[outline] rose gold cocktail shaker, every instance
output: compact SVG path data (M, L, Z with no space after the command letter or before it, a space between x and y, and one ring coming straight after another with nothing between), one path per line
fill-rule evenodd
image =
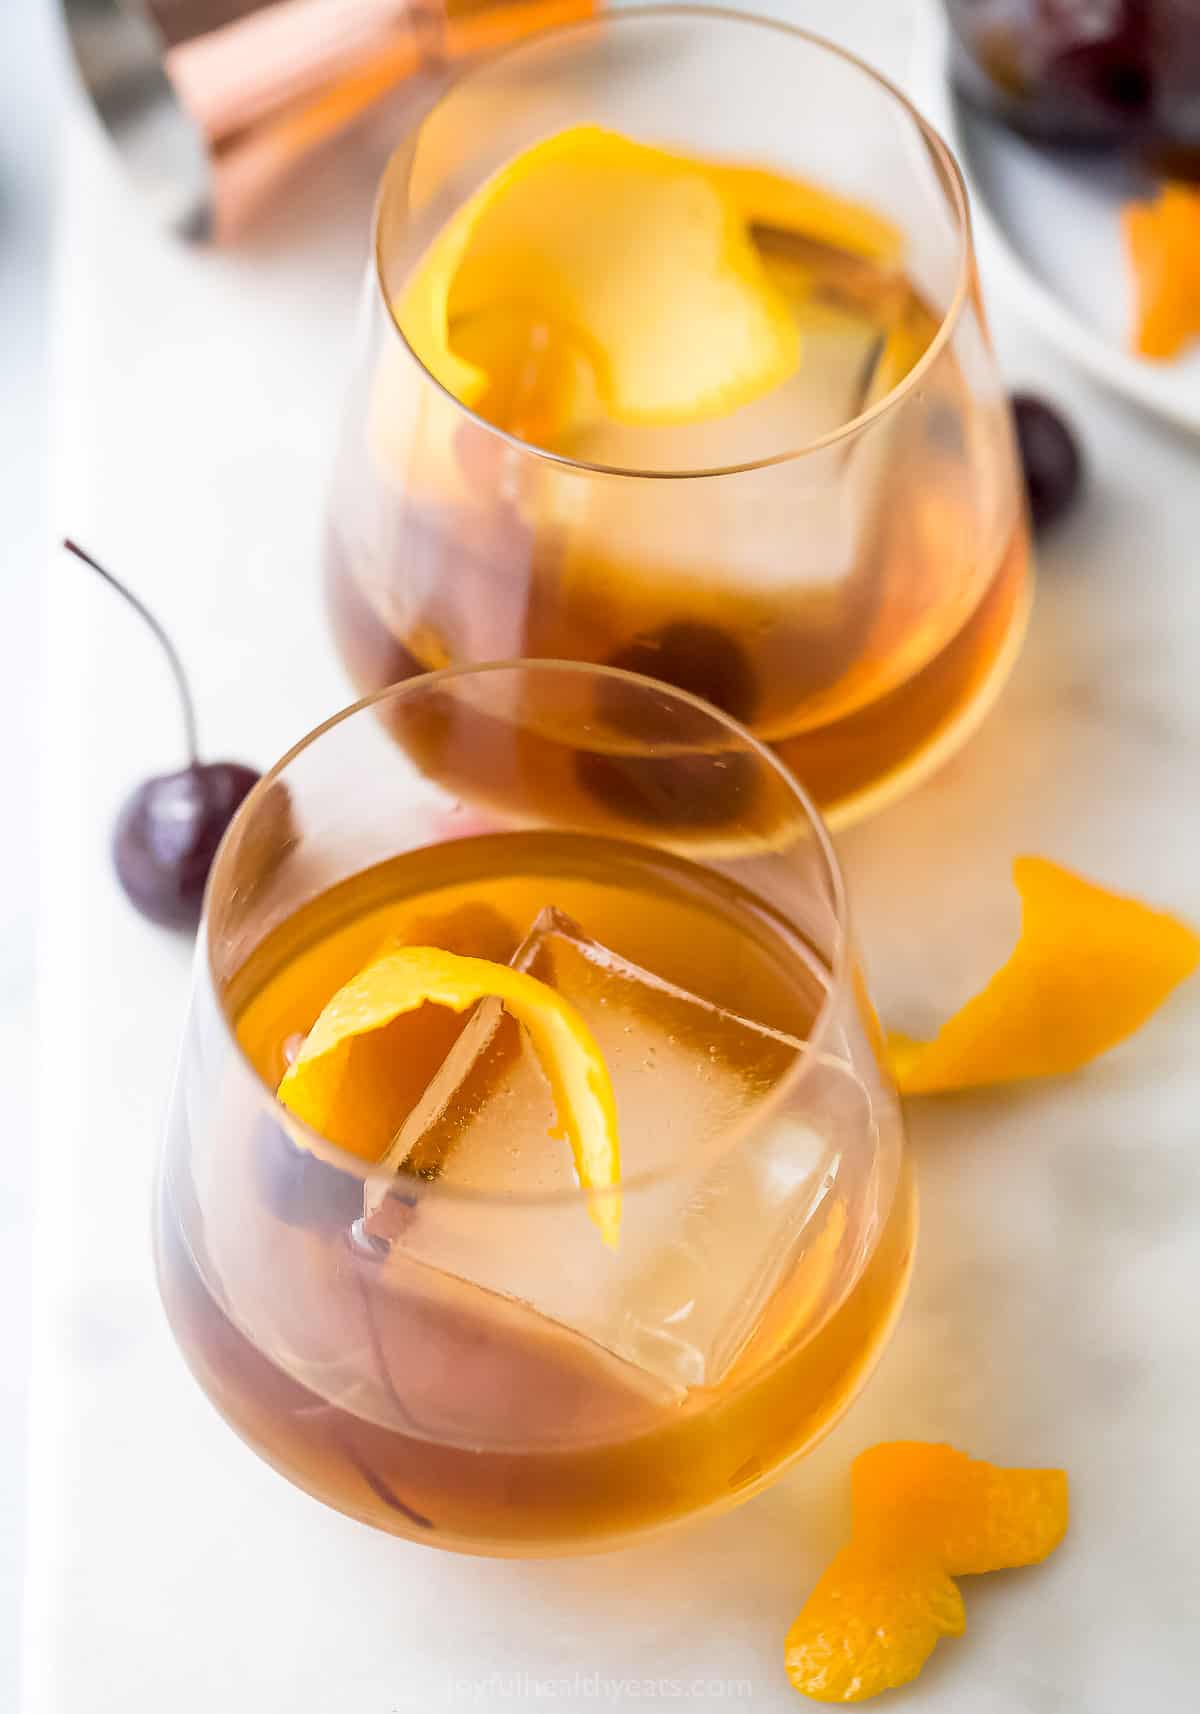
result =
M186 236L228 239L244 229L275 188L315 149L345 132L400 88L433 90L459 63L495 51L536 30L595 12L600 0L63 0L68 30L85 85L128 168L167 224Z

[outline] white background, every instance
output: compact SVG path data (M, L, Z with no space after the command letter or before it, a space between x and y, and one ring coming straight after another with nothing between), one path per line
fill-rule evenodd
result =
M0 806L0 1088L3 1092L4 1165L0 1175L0 1708L14 1708L17 1698L17 1647L25 1520L25 1414L29 1345L30 1212L34 1149L32 1044L35 783L41 723L39 666L43 577L47 558L47 410L48 310L53 160L61 86L54 61L49 7L38 0L3 0L0 9L0 538L0 717L3 723L3 779Z
M911 1304L877 1378L834 1437L775 1490L736 1513L628 1555L547 1567L463 1561L379 1538L322 1510L272 1476L222 1427L181 1368L154 1302L146 1235L148 1189L187 992L188 947L135 919L113 883L104 848L114 808L139 777L178 762L176 717L163 667L126 613L72 565L20 552L6 643L27 634L19 593L44 577L49 595L46 847L42 855L42 1016L35 1385L27 1714L333 1714L449 1707L454 1676L502 1677L465 1705L503 1710L514 1674L750 1678L754 1689L725 1708L798 1708L780 1670L781 1634L843 1526L845 1469L857 1448L883 1437L947 1438L984 1457L1068 1466L1077 1504L1070 1542L1045 1570L970 1584L968 1641L944 1647L917 1689L890 1706L939 1714L1121 1714L1144 1702L1174 1714L1194 1701L1199 1407L1194 1323L1200 1203L1198 985L1096 1070L1058 1086L913 1106L909 1120L923 1195L924 1233ZM55 529L69 528L147 593L176 633L193 673L207 750L264 764L347 695L319 617L316 548L325 471L352 340L370 178L332 162L239 253L189 253L154 233L85 116L74 109L67 133L56 302ZM1016 924L1007 866L1019 850L1041 851L1200 920L1200 609L1198 449L1093 390L993 306L1007 374L1058 396L1083 432L1094 477L1088 502L1047 548L1031 637L1010 689L974 743L935 782L840 843L881 1009L892 1022L921 1024L958 1003L1004 954ZM907 7L868 0L786 6L777 9L830 28L895 69L904 59ZM19 1306L21 1163L6 1175L5 1284ZM4 411L19 495L28 498L36 408ZM29 1048L11 1004L4 1010L5 1087L18 1089ZM29 871L10 888L17 932L29 920ZM31 201L42 152L20 132ZM19 1495L14 1448L4 1443L4 1492ZM585 1690L540 1705L587 1708Z

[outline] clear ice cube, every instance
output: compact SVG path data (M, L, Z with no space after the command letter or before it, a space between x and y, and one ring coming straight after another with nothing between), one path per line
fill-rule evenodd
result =
M589 1219L566 1143L549 1135L556 1122L549 1089L521 1028L494 1000L482 1002L367 1186L364 1225L369 1237L388 1240L397 1266L419 1261L518 1301L592 1341L681 1396L686 1388L716 1385L766 1322L783 1338L818 1316L835 1283L829 1250L831 1212L843 1209L842 1144L851 1133L859 1144L872 1120L867 1092L840 1061L832 1078L822 1065L822 1098L804 1117L782 1109L754 1127L755 1113L804 1053L821 1062L801 1041L729 1013L654 976L597 943L559 912L543 910L512 962L553 985L581 1011L596 1036L614 1083L622 1149L622 1225L619 1249L607 1250ZM823 1257L819 1280L803 1264L808 1249ZM793 1282L800 1283L792 1317L785 1310Z

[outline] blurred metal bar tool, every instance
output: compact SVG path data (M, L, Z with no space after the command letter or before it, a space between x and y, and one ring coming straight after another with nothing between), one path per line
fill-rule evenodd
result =
M443 82L456 65L499 49L542 28L594 14L600 0L62 0L68 31L85 86L135 182L148 195L161 220L181 235L225 241L243 231L278 186L320 146L343 133L404 85Z

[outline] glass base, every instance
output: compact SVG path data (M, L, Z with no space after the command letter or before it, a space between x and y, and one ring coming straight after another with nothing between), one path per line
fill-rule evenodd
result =
M338 1414L260 1355L211 1297L183 1240L170 1195L161 1196L156 1249L160 1289L172 1331L196 1380L231 1428L275 1470L332 1508L384 1531L430 1546L478 1556L524 1558L575 1556L618 1549L700 1516L730 1509L757 1494L824 1438L862 1390L892 1334L907 1294L915 1250L917 1209L912 1170L904 1166L886 1223L863 1273L838 1310L814 1335L755 1375L698 1400L677 1422L636 1438L553 1457L485 1454L394 1437L393 1462L381 1475L364 1449L329 1425ZM442 1485L462 1499L465 1489L477 1499L477 1531L437 1529L424 1492Z

